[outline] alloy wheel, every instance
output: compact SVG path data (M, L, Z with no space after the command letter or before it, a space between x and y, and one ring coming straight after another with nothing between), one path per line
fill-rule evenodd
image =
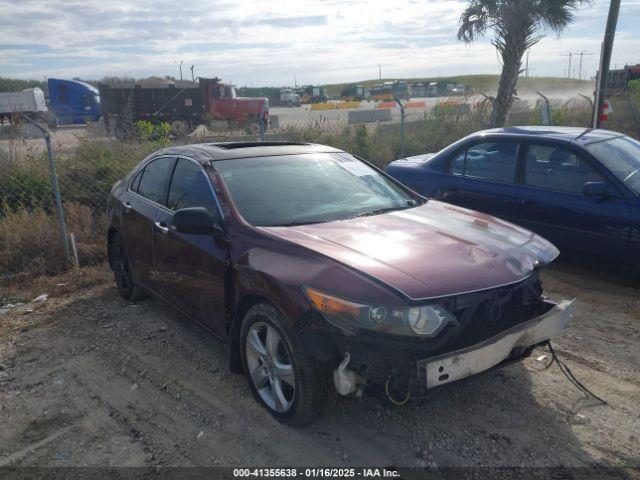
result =
M250 327L246 335L245 346L247 366L249 370L251 380L259 395L266 405L273 410L280 413L286 412L292 407L295 397L295 374L290 354L284 341L273 327L263 322L257 322Z

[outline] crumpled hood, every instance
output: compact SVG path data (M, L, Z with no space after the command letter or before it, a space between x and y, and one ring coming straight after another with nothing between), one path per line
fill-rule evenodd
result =
M374 277L413 299L433 298L492 288L519 281L527 277L535 267L552 261L559 253L556 247L538 235L509 223L484 214L431 200L418 207L383 214L340 221L292 227L260 227L265 231L334 259L369 276Z

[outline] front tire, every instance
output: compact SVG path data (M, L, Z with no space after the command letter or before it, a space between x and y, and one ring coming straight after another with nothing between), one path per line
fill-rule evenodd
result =
M260 303L253 306L246 314L243 320L240 339L243 369L252 392L257 401L278 421L293 426L306 426L324 413L331 394L331 386L330 365L312 358L304 352L294 335L291 335L282 315L275 307L267 303Z
M135 283L127 253L126 252L123 240L119 233L115 233L111 239L109 250L109 264L114 274L114 279L119 292L123 298L129 301L138 301L146 296L142 288Z

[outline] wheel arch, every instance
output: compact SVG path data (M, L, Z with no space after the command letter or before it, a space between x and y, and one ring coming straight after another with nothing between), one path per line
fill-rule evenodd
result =
M107 237L107 257L109 264L110 267L113 268L111 257L111 248L112 240L115 235L118 231L115 227L111 226L108 230Z
M240 344L240 333L243 319L247 312L255 305L259 303L268 303L277 308L277 306L265 296L257 294L249 293L240 298L234 310L229 328L228 336L229 340L229 368L232 373L243 373Z

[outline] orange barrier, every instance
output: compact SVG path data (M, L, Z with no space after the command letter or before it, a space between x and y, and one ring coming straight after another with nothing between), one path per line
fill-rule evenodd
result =
M397 103L395 101L392 101L388 102L379 102L376 106L376 108L394 108L398 107Z
M426 106L426 101L409 101L404 105L406 109L407 108L425 108Z

